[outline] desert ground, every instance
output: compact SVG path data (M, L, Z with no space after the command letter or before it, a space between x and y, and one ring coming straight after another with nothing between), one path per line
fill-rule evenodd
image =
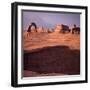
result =
M42 76L46 76L67 75L76 75L80 74L80 34L64 33L59 33L55 32L51 33L41 32L42 33L34 32L33 32L28 35L27 32L24 32L23 35L23 77L29 77Z

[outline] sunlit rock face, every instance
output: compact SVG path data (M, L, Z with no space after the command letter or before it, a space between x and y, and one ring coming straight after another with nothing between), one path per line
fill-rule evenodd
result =
M69 31L69 26L61 24L57 24L59 25L56 25L55 32L57 33Z
M36 30L34 26L31 26L31 32L36 32Z
M44 32L44 28L42 27L38 27L37 30L38 33L43 32Z
M38 33L48 33L48 29L46 29L42 27L38 27L37 30Z
M60 33L60 32L63 28L63 25L62 24L58 24L57 26L56 24L55 32Z

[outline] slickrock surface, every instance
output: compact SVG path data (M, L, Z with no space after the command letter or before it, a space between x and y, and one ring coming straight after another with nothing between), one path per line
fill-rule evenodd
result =
M23 76L25 77L40 76L46 76L50 75L48 76L59 75L73 75L80 74L80 35L78 34L64 33L66 34L62 33L56 33L58 32L49 33L45 33L47 32L43 33L30 33L28 36L27 32L24 32L23 43L24 57L23 55L24 61L24 72Z

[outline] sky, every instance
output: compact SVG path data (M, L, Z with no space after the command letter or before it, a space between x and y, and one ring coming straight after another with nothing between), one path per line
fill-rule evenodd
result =
M52 12L42 12L28 11L23 11L22 13L22 17L23 25L22 26L23 30L27 30L29 25L30 25L31 22L35 22L37 26L37 27L41 27L54 29L57 24L61 24L68 25L70 27L72 27L73 24L76 24L79 28L80 26L80 14L78 13L70 13L58 12L60 13Z

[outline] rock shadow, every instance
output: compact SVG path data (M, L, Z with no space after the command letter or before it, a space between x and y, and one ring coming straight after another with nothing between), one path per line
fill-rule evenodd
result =
M72 75L80 74L80 50L72 50L67 46L55 46L51 47L47 47L40 49L35 50L37 51L31 52L24 51L24 59L23 63L24 69L25 70L36 72L41 74L56 73L61 73L65 74Z

